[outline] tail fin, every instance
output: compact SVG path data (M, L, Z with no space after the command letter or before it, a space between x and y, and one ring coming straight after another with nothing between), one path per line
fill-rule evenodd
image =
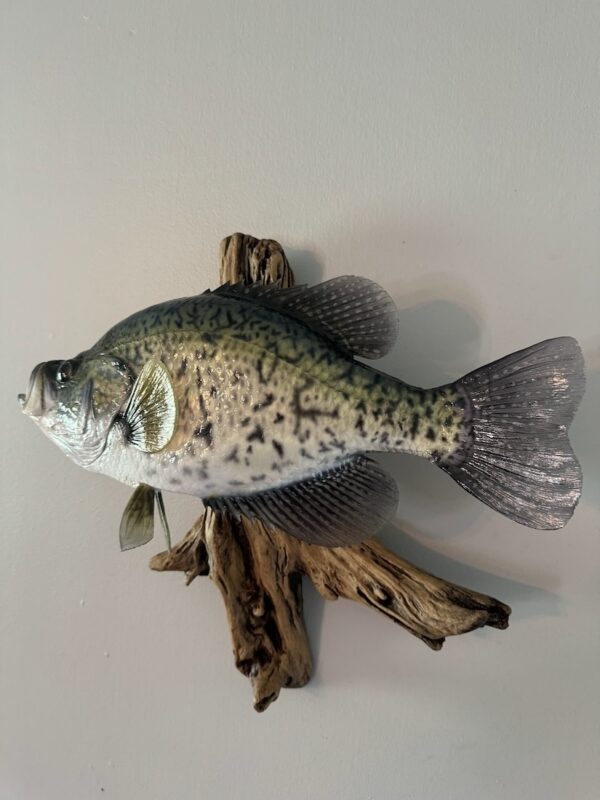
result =
M557 529L563 527L572 515L581 493L582 480L581 469L569 443L567 431L583 393L585 383L582 354L575 338L563 337L544 341L500 359L465 376L452 386L465 394L466 417L457 451L437 463L464 488L486 504L520 524L539 529Z

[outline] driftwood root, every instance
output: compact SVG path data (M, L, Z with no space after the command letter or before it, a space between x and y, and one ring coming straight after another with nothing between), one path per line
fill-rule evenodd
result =
M302 614L302 575L310 579L321 595L330 600L340 597L358 601L384 614L435 650L440 650L446 636L461 634L483 626L506 629L511 609L498 600L432 576L397 556L374 539L346 548L326 548L306 544L280 531L265 528L258 520L240 519L207 510L186 535L172 550L154 555L149 566L156 571L178 570L185 573L188 585L197 576L208 575L221 591L231 632L236 667L252 682L254 709L263 712L278 696L281 688L304 686L310 677L312 666L309 643ZM282 286L293 286L293 274L282 247L274 240L260 240L238 232L221 242L221 282L270 283L279 280Z

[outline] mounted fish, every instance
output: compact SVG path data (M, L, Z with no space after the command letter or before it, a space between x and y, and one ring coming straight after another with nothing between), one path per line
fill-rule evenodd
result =
M565 337L541 342L479 369L453 383L432 389L414 388L355 359L377 359L390 349L397 336L397 311L388 293L368 279L342 276L313 287L223 285L215 291L160 304L136 313L111 329L94 346L68 361L49 361L34 368L27 395L19 395L22 408L67 455L82 466L137 487L123 517L120 542L125 549L145 543L152 536L155 501L166 525L161 489L198 496L208 507L258 519L308 542L329 546L349 545L372 536L394 512L397 502L396 482L366 453L385 452L411 453L434 462L477 498L518 523L540 529L558 529L570 519L581 493L581 471L566 434L584 389L583 360L576 340Z

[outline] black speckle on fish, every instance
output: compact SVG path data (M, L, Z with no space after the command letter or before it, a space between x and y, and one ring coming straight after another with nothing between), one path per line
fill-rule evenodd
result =
M264 444L264 434L263 430L261 426L257 424L254 429L246 438L248 442L251 442L257 440Z
M263 400L258 403L254 404L253 409L254 412L266 407L270 406L274 401L274 396L272 393L268 393Z
M239 463L238 453L239 449L238 445L235 445L232 449L224 459L225 462L232 462Z
M414 440L419 428L419 414L415 412L412 416L410 432L411 438Z
M194 430L193 434L195 437L203 439L207 442L208 446L211 446L213 441L212 434L212 422L208 422L204 424L199 426Z

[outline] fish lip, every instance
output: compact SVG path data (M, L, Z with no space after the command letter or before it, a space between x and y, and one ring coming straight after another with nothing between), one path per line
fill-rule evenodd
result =
M18 398L22 411L29 416L36 417L42 416L44 409L44 394L45 384L42 371L47 362L42 362L32 370L26 394L19 394Z

